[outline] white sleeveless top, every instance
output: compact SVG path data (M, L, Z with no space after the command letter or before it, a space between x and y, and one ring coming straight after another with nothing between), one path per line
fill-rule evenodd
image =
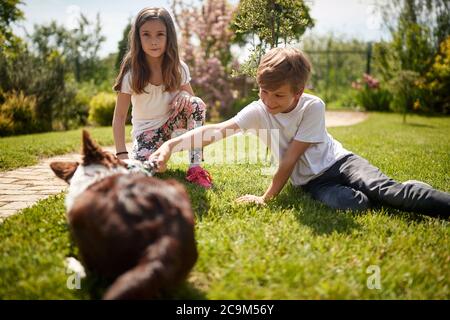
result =
M162 126L168 119L170 115L170 109L169 104L171 101L179 91L169 92L164 91L165 87L162 85L156 86L149 83L144 89L145 92L140 94L136 94L132 91L131 84L131 73L129 70L124 76L120 92L132 95L131 96L132 110L132 134L134 139L143 132L147 130L153 130ZM188 66L181 60L181 84L184 85L189 83L191 79Z

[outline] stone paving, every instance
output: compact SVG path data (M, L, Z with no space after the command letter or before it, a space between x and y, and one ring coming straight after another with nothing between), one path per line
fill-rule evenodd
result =
M0 173L0 222L6 218L18 212L22 209L32 206L38 201L66 190L67 184L62 180L55 176L49 165L54 161L76 161L81 162L81 155L77 153L71 153L64 155L44 159L36 165L17 169ZM103 148L114 153L114 147L113 146ZM126 148L131 149L130 143Z
M368 114L364 112L341 111L326 111L326 127L330 127L347 126L354 125L363 121L368 118Z
M66 190L67 186L65 182L55 176L49 166L52 161L81 161L81 156L75 153L44 159L36 165L17 169L0 173L0 222L4 219L18 212L22 209L32 206L38 201L60 192ZM369 116L361 112L353 112L327 111L326 116L326 126L328 127L352 125L365 120ZM114 153L114 146L103 148ZM131 150L131 145L127 144L127 149Z
M4 218L13 214L17 211L32 205L36 202L49 196L60 193L66 187L65 183L54 175L49 166L50 161L73 161L82 157L76 154L69 154L67 155L43 160L37 165L6 172L0 174L0 218Z

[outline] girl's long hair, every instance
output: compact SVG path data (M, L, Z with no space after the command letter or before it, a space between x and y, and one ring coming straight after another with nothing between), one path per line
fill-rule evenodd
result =
M163 8L144 8L139 13L129 33L128 38L129 49L122 61L119 74L116 79L113 89L117 92L120 92L124 77L127 72L131 70L131 88L134 93L139 94L143 93L146 86L150 82L151 71L147 63L145 53L142 48L139 33L139 29L145 22L156 19L160 20L166 27L167 37L166 49L163 56L162 69L163 83L165 87L165 91L173 92L179 89L181 84L181 66L178 51L177 38L174 23L168 11Z

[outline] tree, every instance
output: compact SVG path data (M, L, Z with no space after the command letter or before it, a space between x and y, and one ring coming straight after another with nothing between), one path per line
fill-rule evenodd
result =
M35 49L39 55L46 56L55 50L59 52L70 66L77 82L88 81L93 80L98 83L104 80L100 75L105 73L99 61L98 53L102 43L105 41L105 37L101 35L101 28L100 19L98 13L95 22L89 21L85 15L81 14L78 20L78 25L74 30L69 30L53 21L47 25L36 25L31 38Z
M313 27L314 23L309 14L309 9L302 0L241 0L232 22L232 29L238 34L250 36L257 35L263 45L268 45L272 48L278 46L281 38L285 43L292 40L299 40L307 28Z
M14 48L6 55L3 44L0 51L0 106L0 118L7 119L9 134L39 131L50 131L54 129L66 129L78 126L87 116L87 110L81 106L77 98L77 93L80 81L102 83L109 77L107 64L110 59L100 60L98 53L100 46L104 39L101 35L101 28L98 14L96 23L92 23L81 14L77 28L69 30L53 22L47 25L37 25L30 39L29 46L26 42L20 41L21 45ZM33 110L33 125L29 125L30 119L22 116L23 112L26 108L20 107L21 102ZM5 1L0 4L2 18L5 11ZM6 18L5 21L13 21L13 18ZM7 5L15 1L6 1Z
M248 61L244 65L241 71L250 76L254 76L261 57L267 48L277 47L282 40L285 45L295 40L299 40L306 30L314 26L314 23L309 14L309 9L305 4L303 0L241 0L235 15L231 23L231 28L236 34L236 42L242 45L252 41L253 52Z
M421 83L421 87L425 89L428 94L427 100L431 103L434 110L447 114L450 112L450 94L449 96L450 88L450 35L441 42L439 53L435 56L434 61L430 69L425 76L425 81Z
M426 111L431 109L442 112L442 108L434 102L435 97L427 91L427 85L420 85L427 82L426 75L430 72L436 57L439 53L440 44L450 35L450 12L448 0L394 0L379 7L383 14L385 23L392 36L392 41L375 45L375 56L379 69L384 80L390 83L391 92L397 97L400 91L403 98L399 100L407 104L403 106L393 106L394 109L404 110L405 114L409 111L418 110ZM405 80L411 82L406 84Z
M8 48L15 48L20 44L20 39L14 35L11 28L11 24L12 24L23 19L24 16L22 11L18 7L18 5L24 3L19 0L2 0L0 3L0 52Z
M186 4L179 0L173 0L172 5L172 10L182 35L180 40L181 58L190 66L193 87L196 92L206 103L209 107L209 118L215 113L224 116L230 112L233 99L231 83L228 75L231 71L233 60L230 50L233 34L229 27L232 16L233 10L226 0L204 0L200 7Z
M75 95L75 89L67 85L67 66L61 55L56 51L51 52L46 56L38 56L29 51L26 48L18 52L14 58L1 61L4 66L5 73L2 78L1 89L5 95L12 92L23 93L25 97L35 97L36 101L35 105L35 109L37 124L36 128L29 128L31 133L34 129L40 131L51 131L55 120L62 120L63 110L67 109Z
M123 32L123 36L121 40L119 41L118 46L118 52L115 64L116 71L118 72L120 68L123 58L127 52L129 48L129 41L128 37L132 26L131 21L130 21L125 28Z
M396 35L407 30L410 25L419 25L427 34L430 43L433 48L438 49L440 45L450 33L450 3L446 0L393 0L379 5L379 9L383 16L384 25L392 35Z

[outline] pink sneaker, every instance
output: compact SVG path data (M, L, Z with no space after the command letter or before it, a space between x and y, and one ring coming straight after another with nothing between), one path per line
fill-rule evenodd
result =
M208 171L199 166L195 166L190 168L187 172L186 179L190 182L201 186L207 189L212 187L212 180L211 176Z

